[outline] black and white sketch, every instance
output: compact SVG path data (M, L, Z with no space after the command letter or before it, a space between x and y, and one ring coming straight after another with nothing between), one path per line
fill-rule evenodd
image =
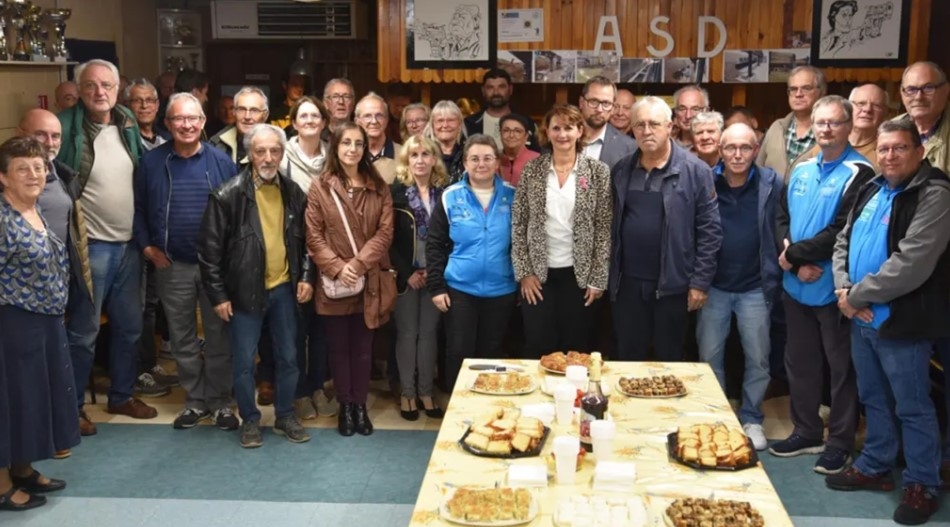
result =
M768 51L762 50L725 50L724 54L723 69L723 83L769 83L769 58Z
M678 57L680 58L669 58L663 59L663 83L669 83L698 84L709 82L708 59L702 58Z
M910 0L820 0L815 2L813 26L814 38L812 44L815 65L849 67L899 66L906 62L906 43L909 20Z
M496 0L407 0L407 66L411 69L434 68L489 68L495 66L497 34Z
M577 51L575 82L580 83L585 83L591 78L597 76L601 76L605 77L613 82L619 82L620 66L620 58L616 51L603 51L599 52L591 51Z
M620 82L625 83L661 83L663 76L663 64L661 59L651 58L622 58L620 62Z
M574 50L544 50L544 51L533 51L533 74L535 83L571 83L575 82L576 54L578 53Z
M527 83L531 82L532 74L532 63L533 55L531 51L518 51L498 50L497 68L506 71L511 77L513 83Z
M810 49L805 49L797 48L793 49L768 50L769 59L768 64L768 81L775 83L787 83L790 72L796 67L809 64L810 56Z

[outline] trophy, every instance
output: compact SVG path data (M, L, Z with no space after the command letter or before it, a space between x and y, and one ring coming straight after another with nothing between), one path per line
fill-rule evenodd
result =
M28 0L12 0L12 4L9 9L10 21L12 23L14 36L12 39L15 43L13 53L13 60L20 61L30 61L30 55L26 45L26 27L27 21L25 17L28 6Z
M66 62L69 58L65 43L65 36L66 22L71 16L71 9L50 9L46 11L45 16L51 23L55 32L56 39L52 46L52 53L53 61L58 62Z
M42 8L35 5L30 5L27 11L26 17L27 23L27 35L29 40L30 48L31 60L37 62L49 62L50 59L46 52L46 41L44 34L48 39L48 32L43 26L41 22L42 16Z
M10 59L6 36L7 28L6 22L7 6L7 0L0 0L0 61L7 61Z

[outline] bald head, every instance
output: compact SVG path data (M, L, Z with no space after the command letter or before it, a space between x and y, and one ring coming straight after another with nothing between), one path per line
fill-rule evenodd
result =
M757 153L757 140L755 132L751 127L744 123L734 123L723 130L720 140L720 153L723 159L725 172L729 175L743 177L747 176Z
M25 113L18 126L17 132L19 136L28 137L32 137L43 143L47 150L48 158L52 161L57 155L61 146L62 138L61 125L59 119L52 113L44 109L34 108Z
M614 109L609 121L609 123L623 133L629 133L631 128L632 110L633 105L636 101L636 97L631 91L624 89L619 89L616 94L615 100Z
M79 99L79 92L78 87L75 82L70 81L66 81L59 84L54 91L55 99L54 103L57 110L62 111L76 105Z
M864 84L853 89L849 97L853 107L853 130L863 130L876 135L876 130L886 118L889 100L887 92L875 84Z

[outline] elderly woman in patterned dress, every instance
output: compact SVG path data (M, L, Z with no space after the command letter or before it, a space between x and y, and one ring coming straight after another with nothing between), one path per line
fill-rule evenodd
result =
M45 505L47 499L40 494L65 488L65 482L48 478L33 469L31 462L52 458L56 451L74 447L80 440L74 383L63 318L67 299L69 271L65 245L48 227L36 204L47 179L47 158L45 148L35 138L23 137L8 140L0 146L0 183L4 184L0 202L0 510L21 511Z
M610 184L610 172L606 164L583 154L583 117L578 108L570 105L557 105L545 115L544 123L552 151L529 161L522 172L512 209L512 260L516 279L520 283L521 302L525 339L525 357L536 358L556 350L590 352L590 340L597 310L595 304L607 286L610 255L610 227L613 213Z

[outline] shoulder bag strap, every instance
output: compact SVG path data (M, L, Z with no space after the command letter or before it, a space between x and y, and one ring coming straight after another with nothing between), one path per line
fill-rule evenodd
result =
M343 221L346 233L354 253L355 258L358 254L358 250L346 215L341 202L334 189L330 187L330 193L334 200Z

